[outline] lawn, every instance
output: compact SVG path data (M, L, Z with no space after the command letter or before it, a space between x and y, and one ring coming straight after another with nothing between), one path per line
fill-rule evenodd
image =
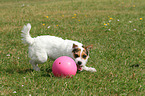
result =
M145 4L144 0L0 0L0 95L15 96L13 95L20 96L62 96L107 96L113 95L126 96L126 95L133 96L143 96L145 93ZM23 27L26 23L31 23L32 27L31 32L31 36L34 37L41 35L54 35L65 39L69 39L81 42L85 45L93 44L93 49L90 50L90 57L86 66L95 67L97 72L93 73L84 71L78 73L72 78L58 78L53 76L52 69L53 60L49 60L45 63L40 65L39 66L41 70L40 72L33 71L31 64L29 63L28 52L28 45L23 44L21 40L21 31Z

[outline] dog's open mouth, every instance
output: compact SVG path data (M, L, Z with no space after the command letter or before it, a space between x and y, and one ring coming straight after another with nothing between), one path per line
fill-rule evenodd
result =
M78 65L77 66L77 70L82 71L82 66Z

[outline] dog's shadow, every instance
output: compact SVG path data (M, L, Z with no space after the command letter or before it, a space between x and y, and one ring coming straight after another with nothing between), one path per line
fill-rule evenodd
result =
M21 70L17 71L18 73L23 74L34 72L38 72L40 76L47 77L53 77L52 73L52 69L50 68L43 69L42 67L40 71L36 71L30 68L29 69Z
M25 69L17 70L18 73L23 74L30 73L34 71L33 69L29 68L27 69Z
M33 72L33 69L28 68L30 69L19 69L11 68L13 69L9 68L8 69L4 69L2 70L10 74L14 74L16 72L22 74L24 74L28 72L31 73L29 72Z
M16 74L14 73L25 74L35 72L40 75L40 76L47 77L53 77L52 73L52 69L50 68L43 69L43 67L40 71L36 71L30 68L24 69L13 69L7 68L9 69L4 69L4 71L10 74ZM38 72L39 73L37 73L37 72Z

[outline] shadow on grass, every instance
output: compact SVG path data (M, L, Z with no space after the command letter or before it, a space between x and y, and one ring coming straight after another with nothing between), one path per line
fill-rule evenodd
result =
M29 69L19 69L11 68L13 69L7 68L9 69L4 69L5 72L12 74L16 72L22 74L24 74L28 72L31 73L29 72L33 72L33 69L27 68Z
M21 69L20 71L20 69L15 72L17 72L21 74L24 74L28 72L29 73L33 72L34 70L30 68L26 69Z
M46 68L48 69L41 69L41 71L36 71L30 68L24 69L13 69L15 68L12 69L8 68L10 69L6 69L2 70L9 74L18 74L16 73L20 74L24 74L23 75L30 73L34 73L35 74L34 78L35 76L38 77L54 77L52 73L52 69Z

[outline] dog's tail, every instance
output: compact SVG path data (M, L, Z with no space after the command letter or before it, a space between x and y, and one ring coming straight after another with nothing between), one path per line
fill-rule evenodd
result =
M30 44L30 45L33 44L34 40L30 35L29 32L31 28L31 24L29 22L26 26L25 24L21 32L23 33L21 33L22 41L23 43Z

